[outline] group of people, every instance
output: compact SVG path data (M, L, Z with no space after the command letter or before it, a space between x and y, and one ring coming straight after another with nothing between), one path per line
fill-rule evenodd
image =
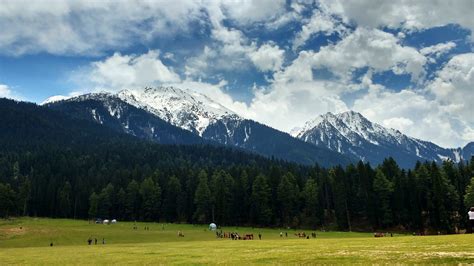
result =
M92 245L93 240L90 236L87 241L88 243L88 245ZM98 241L98 239L96 238L94 238L94 244L97 245ZM102 239L102 244L103 244L107 243L105 242L105 238Z
M235 232L223 232L221 229L220 231L216 231L216 237L219 238L228 238L234 240L252 240L254 239L254 235L253 234L249 234L241 235L239 233ZM261 241L262 238L262 234L260 233L259 232L258 236Z

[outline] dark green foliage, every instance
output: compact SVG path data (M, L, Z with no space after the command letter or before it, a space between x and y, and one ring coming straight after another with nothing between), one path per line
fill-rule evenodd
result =
M147 221L151 221L158 220L159 218L161 206L160 207L161 199L161 189L159 185L155 184L152 178L148 177L143 180L140 186L140 193L142 205L141 208L142 215L141 216L143 220Z
M184 196L181 184L178 178L171 176L167 184L165 194L163 208L165 212L165 216L166 220L171 221L181 221L185 218L184 209Z
M271 220L272 210L270 207L270 196L271 198L270 188L268 185L265 175L260 174L256 178L253 184L252 190L251 203L251 212L254 223L259 225L264 226L269 224Z
M301 226L314 228L323 226L351 230L402 228L413 231L454 232L456 228L464 228L468 208L474 205L474 162L455 164L449 161L442 164L418 163L414 169L404 171L390 158L375 169L365 163L325 169L318 166L305 166L269 159L228 148L203 145L190 146L160 145L118 134L86 121L71 121L54 112L24 103L19 110L16 102L10 101L0 106L9 116L0 115L0 217L24 215L55 217L96 218L201 223L216 222L220 225Z
M97 217L98 211L99 200L99 196L94 192L90 195L89 200L89 209L88 214L90 218L93 218Z
M195 192L194 201L196 208L194 215L194 220L200 223L206 223L214 220L211 214L214 212L212 203L211 192L209 188L207 174L205 171L201 171L199 175L199 182L197 188Z
M0 217L7 217L11 214L14 209L15 211L15 193L13 189L11 188L10 184L4 184L0 183Z
M72 194L72 188L70 183L66 182L63 187L59 190L58 196L59 204L59 208L60 216L63 217L67 218L71 217L72 211L72 198L71 200Z
M474 177L472 177L470 182L466 190L466 194L464 196L464 202L465 206L472 207L474 207Z
M377 223L378 227L387 227L393 224L393 216L390 204L390 198L394 190L392 182L389 181L386 176L380 168L376 172L373 185L373 189L375 197L377 200L375 203L375 210Z

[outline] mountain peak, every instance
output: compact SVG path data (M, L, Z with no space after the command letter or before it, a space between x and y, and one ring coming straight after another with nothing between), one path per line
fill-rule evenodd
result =
M172 124L198 134L201 135L208 126L218 120L224 118L229 117L240 120L241 118L234 112L222 105L214 101L205 95L191 90L183 89L171 86L161 86L159 87L146 87L141 90L125 90L118 93L118 96L123 100L135 106L146 110L158 116L164 120Z
M334 150L344 154L350 154L355 156L364 161L368 161L372 163L378 163L385 158L390 156L393 157L405 167L411 167L418 160L425 160L438 161L450 159L456 162L466 157L453 149L445 149L434 144L404 135L400 131L382 126L369 120L360 113L353 111L347 111L339 114L328 113L321 115L305 124L304 128L298 131L294 136L308 142ZM464 154L469 154L470 150L466 148Z

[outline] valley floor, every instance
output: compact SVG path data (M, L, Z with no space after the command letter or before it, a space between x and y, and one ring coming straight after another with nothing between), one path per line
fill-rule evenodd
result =
M288 230L248 228L223 228L224 232L236 231L242 234L253 233L257 240L243 240L217 239L214 232L208 231L205 226L182 225L173 224L120 222L113 225L102 225L90 224L86 221L51 219L40 219L27 218L10 221L0 221L0 264L158 264L212 264L223 263L227 264L304 263L317 264L364 263L379 264L384 263L431 264L436 263L445 264L474 263L474 235L422 236L401 236L374 238L371 233L324 232L317 231L317 237L308 239L298 237L293 234L300 231ZM87 243L87 238L98 239L97 245ZM184 237L177 237L177 231L183 232ZM258 240L258 233L262 234L262 240ZM289 237L283 236L286 231ZM53 247L48 246L53 241ZM144 230L145 226L151 230Z

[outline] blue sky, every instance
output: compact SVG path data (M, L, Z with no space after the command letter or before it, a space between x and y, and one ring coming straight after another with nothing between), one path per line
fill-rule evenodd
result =
M381 125L397 129L411 136L431 141L446 147L458 147L474 140L474 86L473 19L474 2L470 0L449 2L418 1L407 6L405 1L291 1L256 0L208 1L203 0L111 1L42 1L4 0L0 8L0 96L40 103L51 96L60 95L68 96L95 91L116 91L147 86L173 85L202 92L241 115L288 132L323 113L355 110Z

